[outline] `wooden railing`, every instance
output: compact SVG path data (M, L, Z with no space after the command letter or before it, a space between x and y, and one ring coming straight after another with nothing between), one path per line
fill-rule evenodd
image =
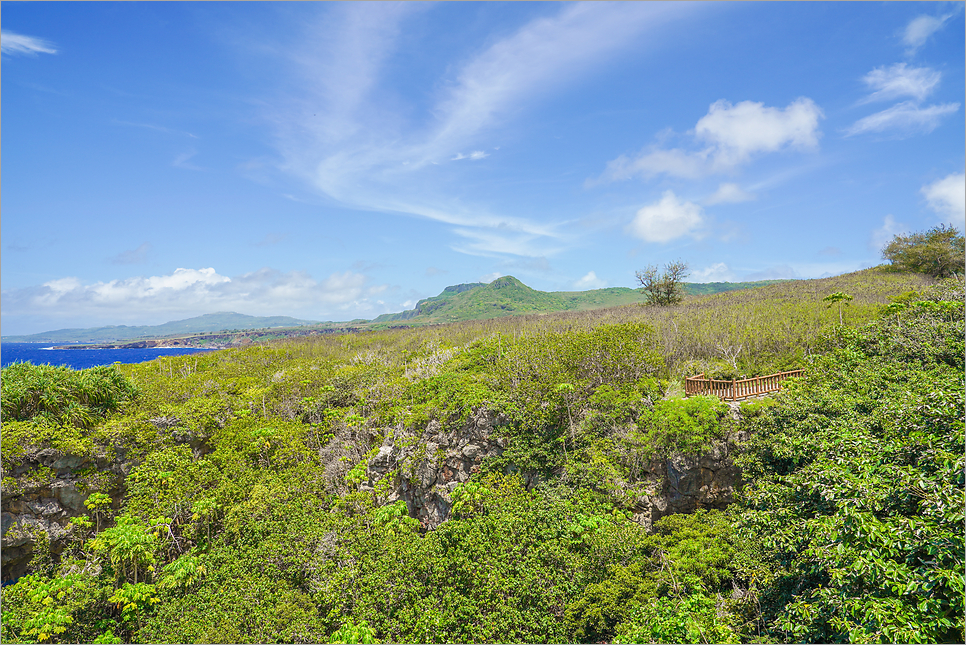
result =
M704 378L703 373L693 377L686 377L685 382L685 396L702 395L713 395L725 400L737 400L760 395L780 390L782 381L788 378L800 376L805 372L800 369L770 375L738 380L716 380Z

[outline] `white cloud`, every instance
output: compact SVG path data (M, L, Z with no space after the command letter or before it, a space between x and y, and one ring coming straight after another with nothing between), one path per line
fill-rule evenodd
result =
M334 311L371 306L370 297L384 290L384 286L369 286L366 276L350 271L335 273L320 281L301 271L285 273L269 268L231 278L218 274L214 268L192 269L179 268L169 275L139 277L86 284L74 276L51 281L40 286L7 291L3 293L4 313L9 315L40 314L68 318L108 317L112 320L129 320L134 317L195 315L228 310L265 315L298 314L316 317Z
M709 141L714 145L713 162L716 169L728 169L745 162L754 154L775 152L786 147L805 149L818 147L818 122L823 116L822 110L809 98L799 98L784 109L767 107L760 103L745 101L733 106L726 100L720 100L710 106L709 113L696 124L695 133L699 138Z
M11 55L28 55L33 56L39 53L55 54L57 51L51 42L38 38L19 34L3 30L0 34L0 50L2 54Z
M607 281L597 277L594 271L589 271L587 274L573 283L573 287L577 290L585 290L600 289L607 286Z
M281 99L266 117L277 130L277 146L283 159L281 170L298 176L320 192L350 207L426 218L464 229L455 233L462 236L471 229L478 231L475 244L454 246L459 252L530 256L544 254L543 246L565 242L557 226L493 212L456 196L450 187L445 161L485 159L484 142L492 141L494 131L558 88L578 80L608 59L674 20L702 9L691 3L567 3L546 8L542 15L494 42L490 42L462 64L448 68L443 78L433 79L426 111L411 109L383 78L410 16L431 6L418 3L379 4L350 3L325 6L319 21L307 27L304 41L291 58L300 71L290 82L290 97ZM500 244L514 231L510 245Z
M472 151L469 155L465 155L461 153L457 153L454 157L451 158L452 161L462 160L464 159L477 160L485 158L489 156L489 154L483 151Z
M487 284L505 275L499 272L498 272L494 272L481 276L478 281L479 282L485 283Z
M938 85L942 76L940 72L927 67L915 68L908 68L906 63L900 63L887 67L875 68L862 79L873 92L860 103L894 99L908 96L917 101L923 101Z
M909 229L905 224L896 221L892 215L888 214L884 219L882 226L873 230L870 237L869 246L872 250L879 251L883 248L897 235L907 233Z
M743 190L735 183L722 183L714 194L705 201L706 205L712 205L720 203L738 203L755 200L757 196Z
M524 257L543 257L555 255L560 252L561 247L553 245L548 245L540 235L524 231L516 231L509 227L496 227L489 229L478 228L474 229L460 227L452 229L453 233L469 241L468 243L455 244L450 247L454 250L465 254L489 257L493 257L506 254Z
M703 210L699 205L678 199L672 191L664 191L661 199L657 202L641 208L628 228L630 234L647 242L665 243L687 235L700 239L704 225Z
M734 273L724 262L718 262L702 269L693 271L689 277L687 282L726 282L734 280Z
M609 162L600 179L587 181L587 185L592 186L605 181L617 181L629 179L635 176L639 175L649 178L662 173L681 178L694 179L701 177L708 172L707 163L707 152L690 153L680 149L659 149L652 146L649 151L636 158L629 158L623 155Z
M920 190L926 198L929 207L942 216L944 222L955 226L961 230L966 230L966 178L966 174L961 173L957 174L953 173L924 187Z
M907 47L907 53L911 55L927 41L930 36L942 28L945 22L955 15L955 12L938 17L926 15L921 15L915 18L907 25L903 35L903 42Z
M846 136L877 132L894 131L901 136L906 136L917 132L928 133L935 129L939 124L943 117L958 111L960 103L951 103L921 107L913 101L906 101L897 104L887 109L863 118L858 121L845 131Z
M809 150L817 148L820 135L819 122L824 116L822 110L809 98L801 97L784 108L767 107L761 102L744 101L734 105L723 99L712 104L707 114L698 121L692 133L696 144L703 142L706 146L698 150L666 149L650 146L647 151L632 159L622 156L610 162L599 179L589 181L588 185L606 181L624 180L637 175L649 177L661 174L691 179L714 173L730 172L758 155L778 152L785 149Z

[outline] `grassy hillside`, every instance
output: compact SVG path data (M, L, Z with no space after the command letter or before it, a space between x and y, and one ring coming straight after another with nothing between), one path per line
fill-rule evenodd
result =
M451 324L283 340L245 348L81 371L21 364L2 371L4 580L15 563L25 575L3 588L2 642L963 642L963 283L869 270L822 280L799 281L694 298L673 308L630 306L463 321ZM807 369L777 397L732 409L709 397L675 397L682 374L717 363L749 372L769 371L778 363ZM745 483L740 495L720 497L692 513L666 514L686 471L695 490L729 468ZM838 290L854 296L843 325L821 298ZM424 524L428 494L443 502L441 522ZM504 281L507 303L530 293L514 280ZM884 312L891 297L905 304Z
M322 323L283 316L258 317L229 312L215 313L153 326L111 326L96 328L55 330L36 334L2 337L3 342L106 343L138 339L151 339L235 330L275 330L259 337L273 338L287 335L280 328L313 326L323 331L344 331L348 326L354 330L369 329L382 329L400 324L434 324L494 318L526 314L599 309L641 302L638 290L618 287L578 292L541 292L528 287L511 275L489 283L470 283L448 286L439 295L419 301L414 309L394 314L384 314L371 321L355 320L344 323ZM733 290L756 288L779 281L763 281L744 283L687 283L684 288L689 295L703 295ZM212 338L196 339L199 345L211 344Z
M81 329L64 329L29 335L2 337L4 342L106 342L142 338L152 338L175 335L238 329L256 329L280 327L289 327L318 324L314 321L302 320L284 316L258 317L230 312L219 312L153 326L115 326Z
M638 290L622 287L615 287L584 291L544 292L532 289L512 276L504 276L488 284L480 283L463 284L447 287L440 295L419 301L414 309L399 313L382 315L371 321L378 327L385 323L406 321L412 324L433 324L497 318L518 315L567 311L584 311L640 303L643 298ZM689 296L705 295L735 290L753 289L783 281L766 281L738 283L721 282L711 283L688 283L683 286Z

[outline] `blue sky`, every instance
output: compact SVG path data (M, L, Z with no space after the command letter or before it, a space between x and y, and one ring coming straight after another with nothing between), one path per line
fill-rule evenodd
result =
M690 264L693 282L835 275L881 263L880 248L892 235L948 223L964 229L964 3L81 3L3 2L2 334L113 324L153 324L218 311L345 321L404 309L452 284L512 275L544 291L633 286L635 270L681 258Z

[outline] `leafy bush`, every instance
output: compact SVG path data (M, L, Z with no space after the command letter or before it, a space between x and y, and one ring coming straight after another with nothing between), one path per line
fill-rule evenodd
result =
M29 363L15 363L0 371L0 387L2 391L2 413L6 420L23 420L39 419L55 425L73 425L84 428L90 427L110 413L119 409L122 403L135 397L138 391L135 385L127 379L113 366L102 366L76 371L69 368L46 365L35 366Z
M725 428L723 424L728 408L718 398L709 396L696 396L688 398L665 400L656 404L643 442L657 451L661 451L665 454L676 452L687 454L702 454L710 448L712 440L724 437Z

